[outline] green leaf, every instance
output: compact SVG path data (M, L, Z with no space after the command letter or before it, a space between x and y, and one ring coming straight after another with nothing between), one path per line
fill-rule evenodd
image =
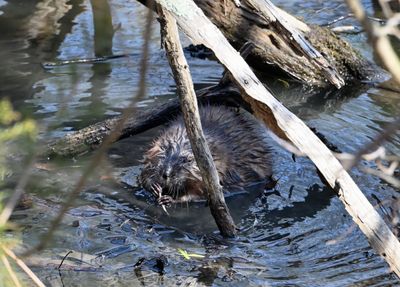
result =
M204 258L205 256L200 254L192 253L187 253L187 251L182 249L178 248L179 253L186 259L188 260L192 258Z

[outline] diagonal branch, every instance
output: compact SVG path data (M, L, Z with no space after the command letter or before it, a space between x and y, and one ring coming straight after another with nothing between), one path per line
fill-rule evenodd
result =
M237 85L241 87L245 100L251 104L256 116L261 119L280 137L289 139L299 150L307 155L314 163L331 187L337 190L338 194L346 209L368 239L371 245L386 261L395 273L400 277L400 243L346 171L332 153L303 122L288 110L264 87L247 64L221 33L192 1L186 0L177 1L169 0L156 0L174 16L183 32L196 44L203 44L211 49L222 64L229 70Z
M217 171L202 129L198 107L197 100L187 62L184 55L180 41L175 19L171 15L170 13L159 6L158 13L160 17L161 31L163 42L176 84L177 92L180 102L186 128L195 159L200 171L206 187L207 196L211 212L222 235L228 237L233 237L236 233L236 227L225 202Z

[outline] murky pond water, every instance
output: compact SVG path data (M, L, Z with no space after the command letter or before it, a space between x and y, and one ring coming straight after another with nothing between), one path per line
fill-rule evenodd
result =
M273 149L274 173L280 182L274 191L263 192L255 190L246 195L228 198L228 204L241 232L236 240L225 240L220 237L207 207L202 204L182 205L170 210L171 216L166 216L143 192L135 187L143 152L160 129L155 129L113 145L106 160L91 179L59 227L54 238L46 249L27 259L28 263L48 286L85 286L188 285L281 286L393 286L398 284L385 262L370 248L364 236L355 225L336 196L321 183L311 162L300 157L293 161L291 155L279 148ZM146 10L134 1L119 0L113 1L32 1L0 1L0 98L8 97L24 116L35 118L42 128L40 136L42 141L56 138L110 116L117 115L132 101L138 89L139 67ZM399 113L400 97L396 94L360 85L345 88L338 92L310 93L297 88L287 89L283 83L276 83L273 89L278 98L289 108L343 151L354 152L370 140ZM34 201L33 208L14 212L12 220L21 227L21 237L24 248L32 247L47 230L51 220L57 213L67 193L73 189L90 157L86 156L34 170L27 189ZM164 53L161 49L158 26L155 22L151 45L147 96L136 103L140 110L175 97L174 84ZM340 1L278 1L284 8L319 24L327 22L345 13ZM374 205L399 194L387 184L354 168L352 176ZM188 57L196 88L217 83L223 70L217 62ZM91 57L112 53L128 56L94 64L67 65L44 69L40 64L49 61ZM349 36L349 40L368 57L371 53L362 34ZM18 161L12 164L14 173L6 186L12 187L23 169ZM400 139L397 135L386 147L397 155L400 151ZM200 258L185 259L177 249L205 256ZM61 270L56 269L69 251L73 251L63 262Z

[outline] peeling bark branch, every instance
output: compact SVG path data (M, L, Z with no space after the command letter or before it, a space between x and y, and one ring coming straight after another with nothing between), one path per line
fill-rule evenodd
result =
M236 82L242 89L245 100L249 102L254 110L257 117L262 120L282 138L288 138L300 151L305 153L314 163L331 187L337 190L338 194L346 209L368 239L371 245L386 261L395 273L400 277L400 243L346 171L332 153L315 135L305 124L276 100L257 78L245 61L239 55L222 34L193 2L188 0L175 1L169 0L156 0L174 16L183 32L196 44L204 44L212 50L220 62L229 70Z
M204 135L202 130L196 95L194 89L188 65L181 46L175 19L169 13L159 6L157 10L160 17L161 29L161 33L164 39L163 44L166 50L168 59L173 73L177 88L177 92L181 103L181 107L187 132L195 159L201 173L203 181L205 184L207 196L211 212L222 235L226 237L234 237L236 233L236 227L225 202L217 171Z

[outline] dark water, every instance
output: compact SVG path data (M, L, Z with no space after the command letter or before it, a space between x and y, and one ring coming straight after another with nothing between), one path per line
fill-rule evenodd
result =
M398 284L383 260L375 254L333 193L323 187L310 161L300 158L294 162L289 154L277 147L274 151L274 174L280 181L275 191L264 193L255 190L248 195L229 198L228 203L241 232L236 240L221 239L207 207L197 204L171 209L169 218L141 193L134 188L143 152L159 130L151 130L139 136L116 143L108 153L107 161L97 170L63 221L49 247L28 259L28 263L48 286L101 286L172 285L193 286L197 285L272 286L393 286ZM138 90L139 65L146 11L134 1L28 1L0 1L0 97L8 97L24 116L35 118L42 128L40 136L43 141L65 135L69 131L78 129L110 116L119 114L130 102ZM344 152L354 152L365 144L399 113L400 99L397 94L360 85L343 88L340 92L313 93L303 91L299 88L288 89L279 81L271 88L282 102L311 126L315 127ZM35 201L32 209L14 212L13 221L22 228L20 236L24 247L30 247L39 241L39 235L47 231L50 220L55 216L67 193L73 188L90 156L85 156L43 169L35 169L27 189ZM174 97L174 84L164 53L160 48L158 25L154 24L151 46L147 96L136 104L140 110ZM282 7L316 23L322 24L348 12L338 1L278 1ZM385 183L354 169L351 175L375 206L376 197L385 202L398 193ZM188 57L196 88L218 82L223 70L216 62ZM130 56L94 64L67 65L43 70L41 62L108 55L112 53ZM363 34L348 36L349 40L367 56L371 55ZM23 170L20 163L14 163L9 185L13 184ZM397 135L386 147L392 152L399 154L400 140ZM179 254L179 248L205 257L187 260ZM60 272L56 269L69 250L73 251L64 262ZM133 266L144 258L140 268Z

